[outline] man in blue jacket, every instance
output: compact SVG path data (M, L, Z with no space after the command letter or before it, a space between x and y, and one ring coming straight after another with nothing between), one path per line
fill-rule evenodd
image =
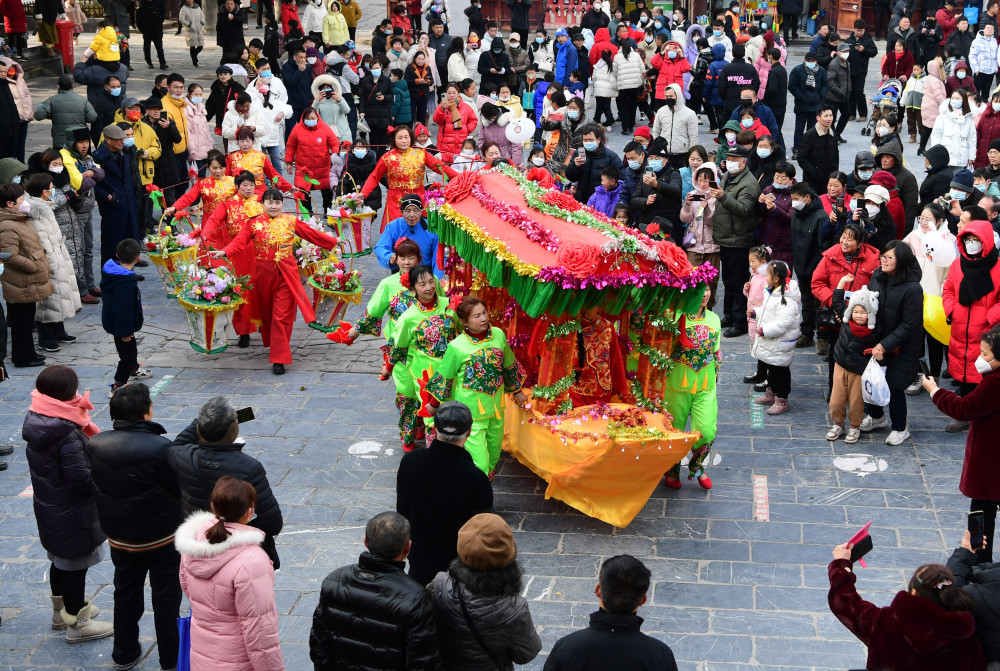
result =
M126 239L139 239L138 225L139 217L139 208L135 184L133 180L131 160L124 150L125 132L115 124L110 124L103 129L104 141L94 154L94 160L105 170L105 180L96 183L94 190L96 202L100 211L101 219L101 265L114 258L117 244Z
M555 49L556 53L555 80L561 83L565 86L569 86L570 82L570 73L578 68L578 51L570 41L568 32L564 28L560 28L556 34L556 42Z
M788 93L792 95L794 101L795 127L793 139L793 146L792 159L797 160L799 145L807 125L814 122L817 109L821 102L825 100L828 87L827 71L819 67L817 54L811 51L806 54L804 62L791 70L788 81Z
M311 88L313 80L316 76L314 70L308 65L305 50L300 47L296 47L291 50L291 59L282 67L282 79L288 95L288 103L292 108L293 112L292 116L285 120L285 138L289 137L294 127L298 122L304 109L313 103L313 96Z
M394 250L397 242L404 237L416 243L420 248L422 261L432 267L437 278L443 277L443 272L438 266L437 256L438 246L438 236L428 230L427 223L423 215L424 203L418 194L407 194L400 201L400 209L403 215L387 224L374 250L378 263L393 272L398 272Z

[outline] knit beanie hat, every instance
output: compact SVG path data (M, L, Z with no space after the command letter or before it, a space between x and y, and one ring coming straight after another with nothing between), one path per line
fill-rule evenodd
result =
M482 513L474 516L459 530L457 548L459 558L465 565L475 570L489 570L508 566L517 558L517 550L511 528L503 518L493 513Z
M974 189L974 177L972 172L967 169L963 169L956 172L953 177L950 187L965 191L967 193L973 193Z
M868 327L874 329L876 321L876 315L879 303L878 300L879 292L870 291L867 286L853 292L850 298L849 303L844 315L844 322L851 321L853 307L859 305L865 309L868 314Z

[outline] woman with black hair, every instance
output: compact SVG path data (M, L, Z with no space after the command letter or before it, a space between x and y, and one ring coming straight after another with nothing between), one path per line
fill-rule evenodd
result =
M884 327L882 340L873 348L872 356L886 368L885 377L891 393L888 419L882 406L865 403L866 415L861 426L862 433L890 426L891 430L884 443L895 447L909 438L905 389L914 379L918 370L918 361L923 353L923 290L920 285L921 271L911 248L904 241L892 240L880 255L880 268L874 272L868 286L869 290L878 292L879 300L877 319Z
M541 642L533 624L527 601L521 596L523 569L517 561L517 549L511 529L501 516L492 513L481 513L468 520L458 532L457 558L452 561L447 572L439 572L427 588L434 601L441 658L446 668L490 671L513 668L513 664L526 664L535 658L541 649Z

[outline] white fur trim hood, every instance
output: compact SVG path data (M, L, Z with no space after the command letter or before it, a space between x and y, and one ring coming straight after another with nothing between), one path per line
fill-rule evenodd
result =
M175 535L175 547L181 555L192 558L201 559L207 559L219 556L234 548L248 546L260 545L264 539L265 535L263 531L249 526L233 523L225 523L231 534L226 541L216 544L209 543L205 537L205 531L216 522L216 517L212 513L204 511L192 513L178 529Z

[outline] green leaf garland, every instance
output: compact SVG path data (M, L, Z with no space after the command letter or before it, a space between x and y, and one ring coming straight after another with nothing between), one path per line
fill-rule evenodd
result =
M561 324L550 324L546 331L545 340L550 340L568 335L572 333L577 333L582 330L582 326L580 320L572 320Z
M575 375L570 374L561 379L549 386L543 386L539 385L532 388L532 396L541 398L545 400L553 400L562 394L568 391L575 381Z

